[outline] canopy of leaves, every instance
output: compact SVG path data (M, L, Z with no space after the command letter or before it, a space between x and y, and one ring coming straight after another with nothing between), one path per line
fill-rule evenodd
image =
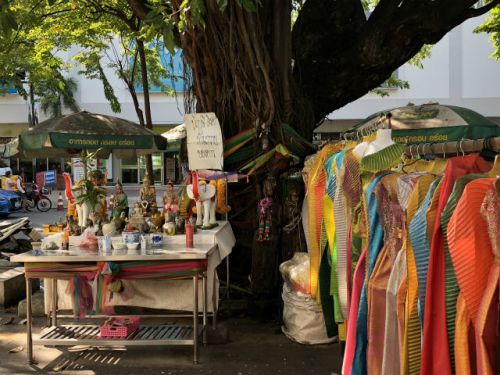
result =
M158 50L164 47L152 42L153 33L145 34L141 26L141 21L134 17L126 0L69 0L50 1L28 0L1 0L0 8L6 7L6 11L0 17L0 26L5 25L6 32L0 34L0 86L4 89L14 86L22 96L27 97L26 84L34 88L35 97L42 103L42 108L55 114L60 114L60 109L55 108L62 104L74 111L78 109L72 93L76 89L75 82L65 78L76 61L82 74L90 78L98 79L102 82L105 95L115 112L121 111L120 104L105 73L105 67L111 68L119 78L127 80L133 85L140 86L141 78L140 69L136 69L137 54L135 41L139 39L150 41L145 46L149 81L164 92L169 91L161 79L170 75L159 59Z
M490 12L489 16L484 23L474 31L479 33L483 32L490 34L490 40L492 41L494 49L492 56L498 60L500 60L500 6L497 6Z

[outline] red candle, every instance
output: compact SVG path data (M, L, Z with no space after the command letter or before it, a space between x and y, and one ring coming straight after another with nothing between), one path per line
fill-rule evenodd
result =
M194 225L189 223L187 223L185 224L186 242L186 246L187 248L191 248L193 247L194 235Z

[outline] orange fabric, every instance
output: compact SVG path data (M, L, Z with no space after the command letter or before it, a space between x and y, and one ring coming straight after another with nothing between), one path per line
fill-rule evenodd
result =
M421 344L421 332L417 306L418 287L417 268L412 246L410 241L405 241L407 256L407 283L408 289L406 309L406 315L407 319L405 333L405 342L403 348L403 353L404 373L414 374L418 374L420 370ZM418 208L424 199L431 183L436 178L431 175L426 175L419 178L409 199L407 211L407 223L410 223Z
M431 203L427 211L427 236L429 240L429 242L432 241L433 233L434 228L436 219L440 193L442 184L442 180L440 181L436 189L432 198Z
M407 279L405 278L402 282L400 287L398 291L397 300L397 311L399 333L398 336L400 340L399 345L402 349L404 344L404 339L406 319L406 310L405 305L406 307L407 289ZM401 359L400 368L403 369L404 361L403 355L399 358Z
M334 153L341 148L337 145L326 145L319 153L315 160L310 172L308 176L306 201L308 210L308 224L309 234L308 239L310 262L310 273L311 295L316 298L319 294L318 289L319 266L323 249L320 247L323 218L323 199L325 192L327 175L324 166L325 161Z
M488 274L493 262L492 248L488 234L486 223L479 212L487 190L491 187L493 179L481 178L470 182L465 188L462 196L450 220L448 227L448 240L450 252L460 288L467 305L470 318L475 322L482 296L487 284Z
M485 374L498 374L500 370L500 360L498 356L500 349L499 325L500 321L499 303L500 273L500 179L497 179L491 186L486 195L481 207L481 215L485 219L492 249L494 257L494 262L490 269L486 288L482 297L478 312L476 323L476 348L478 373Z
M384 345L385 319L386 297L386 290L392 266L392 261L389 257L386 246L384 246L381 251L369 281L368 282L368 335L367 358L367 373L376 375L381 374Z
M457 302L457 311L455 325L455 341L454 345L455 361L455 370L456 374L465 375L472 375L471 366L471 359L469 353L470 350L469 345L469 330L471 327L471 321L467 311L465 300L464 301L463 297L460 293Z
M443 210L446 205L456 180L466 174L487 172L492 167L478 153L464 156L451 158L448 162L441 186L437 213L430 250L428 274L427 278L425 310L424 314L422 356L421 375L431 374L448 375L452 374L450 359L446 321L445 300L445 270L444 241L440 219Z

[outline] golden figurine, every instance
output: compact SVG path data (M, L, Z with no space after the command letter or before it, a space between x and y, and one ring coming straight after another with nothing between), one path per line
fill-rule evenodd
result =
M147 173L143 180L143 184L140 190L139 194L139 198L140 204L143 210L143 214L146 216L149 216L151 209L151 205L154 201L156 205L156 192L155 187L150 184L150 179Z

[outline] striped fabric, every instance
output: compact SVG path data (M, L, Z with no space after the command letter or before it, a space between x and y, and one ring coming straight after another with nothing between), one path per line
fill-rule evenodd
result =
M374 269L368 281L367 293L368 307L368 335L367 358L367 370L369 374L381 374L384 346L386 294L387 287L393 263L402 245L404 229L404 215L402 207L398 204L398 181L404 176L395 173L384 176L375 189L378 201L378 210L380 221L384 231L384 245L378 256Z
M444 239L439 219L451 193L454 184L457 179L468 173L483 173L490 169L489 163L484 160L478 153L464 156L451 158L448 162L442 184L439 199L437 213L430 250L424 318L423 331L422 360L421 375L434 374L447 375L452 373L448 343L445 306L445 272Z
M335 217L336 225L336 237L337 259L336 271L337 275L339 300L339 305L343 318L346 320L348 316L348 300L347 255L347 213L345 199L345 195L342 182L345 169L339 162L336 170L338 182L334 202Z
M399 336L397 305L398 307L397 298L398 292L402 284L406 277L406 251L400 250L397 255L395 262L388 281L386 300L386 313L384 339L384 345L382 365L382 374L400 374L402 369L401 364L402 362L400 357L401 351L400 342L404 341Z
M403 369L404 373L413 374L418 374L420 370L420 359L421 353L420 349L421 341L421 328L419 323L417 306L418 286L418 281L415 257L411 241L407 239L405 242L407 257L407 278L408 292L406 308L406 314L407 318L403 350L404 355L403 360ZM431 184L434 179L431 175L420 176L416 176L413 180L416 184L406 184L413 187L412 192L407 201L406 222L411 223L418 209L422 203Z
M365 277L366 263L366 248L361 254L354 273L353 286L353 291L352 295L348 321L347 322L347 337L342 369L342 374L346 375L350 375L354 357L356 345L357 327L357 321L360 299Z
M479 174L470 174L460 178L456 181L447 203L441 215L441 223L444 240L445 262L445 299L446 319L448 339L448 344L450 352L450 363L453 369L455 358L454 354L456 307L459 290L454 268L451 260L447 238L447 230L448 224L453 213L466 185L473 180L486 176Z
M368 316L367 283L374 269L377 258L382 247L383 239L383 230L379 220L379 216L377 211L378 203L374 190L377 185L386 174L382 174L374 178L365 191L365 197L367 204L367 208L369 227L369 245L367 253L367 273L360 297L359 308L357 319L356 336L356 345L351 373L362 375L367 373L366 351L367 345L367 322Z
M427 273L429 255L430 241L427 235L427 212L434 195L436 195L435 204L437 208L437 198L439 195L439 189L437 189L442 178L437 178L432 182L424 199L424 200L415 214L409 225L409 236L414 254L417 273L418 287L419 313L421 327L423 320L423 313L425 305L425 297ZM433 194L437 190L438 194Z
M308 249L310 257L310 274L311 292L312 296L318 298L318 287L319 267L324 247L321 246L321 242L323 222L323 206L327 177L324 164L331 155L339 150L340 146L330 145L326 145L317 155L309 172L307 180L307 192L305 197L308 213L308 233L309 245Z
M476 321L476 349L478 369L482 374L498 374L500 371L500 364L498 358L498 347L500 340L498 328L500 325L500 317L498 312L500 301L499 302L500 294L500 179L496 179L495 183L491 187L487 192L481 207L481 215L487 224L489 236L494 258L494 261L490 269L486 288L481 300ZM495 351L495 342L497 347Z

